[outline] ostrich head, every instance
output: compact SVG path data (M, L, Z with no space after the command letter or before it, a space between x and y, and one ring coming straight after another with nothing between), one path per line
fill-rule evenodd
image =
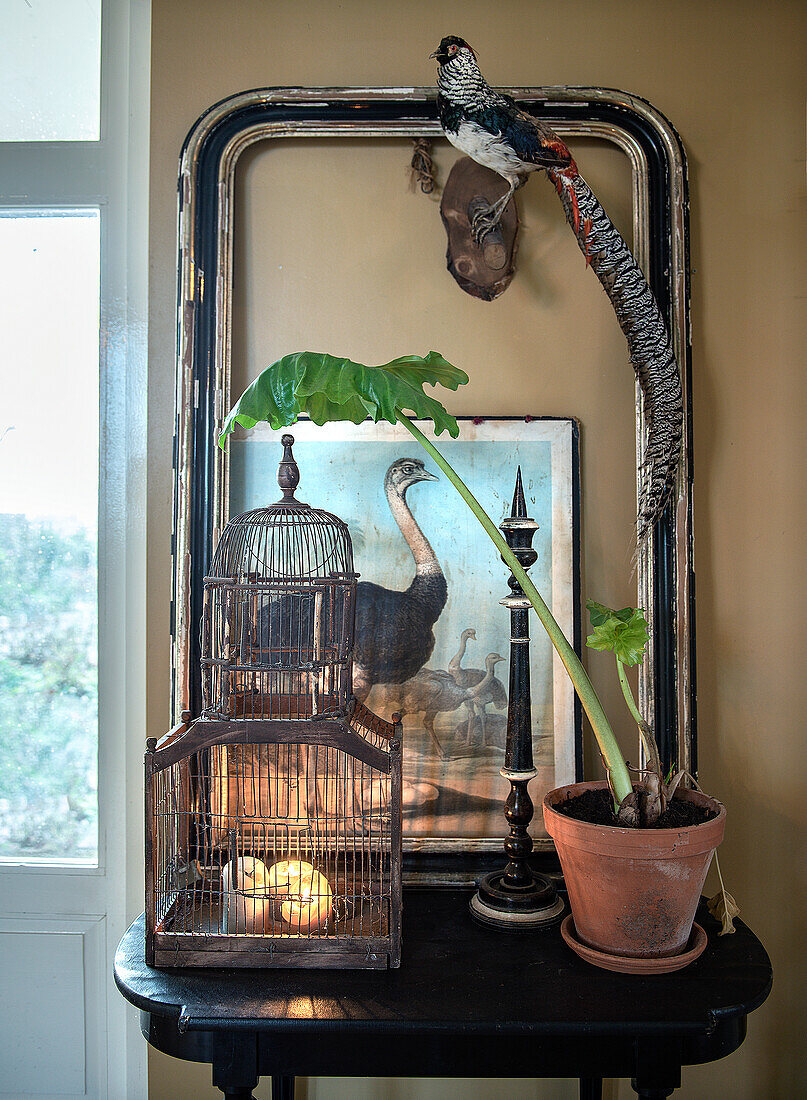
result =
M475 629L471 628L467 628L461 632L461 640L466 642L470 639L476 639L476 633Z
M402 457L391 464L386 473L384 483L385 491L389 497L390 492L404 500L407 489L413 484L423 481L439 481L437 477L426 470L422 461L418 459Z

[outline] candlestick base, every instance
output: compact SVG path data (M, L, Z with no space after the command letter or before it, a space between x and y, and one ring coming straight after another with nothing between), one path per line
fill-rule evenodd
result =
M499 871L488 875L481 881L477 890L470 900L469 907L471 914L478 922L510 932L533 931L549 927L559 922L565 911L564 903L549 880L537 875L524 887L504 886L505 871Z

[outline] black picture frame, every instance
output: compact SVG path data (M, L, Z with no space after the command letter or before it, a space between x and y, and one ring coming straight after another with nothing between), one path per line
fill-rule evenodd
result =
M229 403L229 331L232 283L233 180L238 156L250 143L275 137L440 137L435 89L331 89L267 88L241 93L211 107L193 126L182 148L179 182L179 254L177 308L177 416L174 446L175 493L172 543L174 591L171 613L174 711L197 713L201 705L198 626L202 604L202 585L215 540L227 515L227 460L216 443ZM563 136L592 136L616 143L631 159L634 171L634 248L670 329L682 377L685 406L684 450L677 490L655 528L637 569L638 603L649 609L652 627L650 657L640 675L640 702L653 721L663 760L697 774L697 739L692 501L692 404L689 302L689 204L685 154L679 136L662 114L641 98L616 90L593 88L507 88L525 109L545 120ZM643 424L637 392L637 481L642 479Z

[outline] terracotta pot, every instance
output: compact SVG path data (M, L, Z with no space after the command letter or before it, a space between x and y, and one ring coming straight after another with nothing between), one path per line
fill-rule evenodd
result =
M693 790L679 791L676 796L719 811L715 818L693 827L669 829L638 829L602 826L572 819L553 809L557 804L588 789L606 787L604 782L568 785L548 792L543 802L545 828L554 841L564 875L578 940L604 953L633 958L665 958L685 952L691 932L695 914L713 852L723 839L726 811L721 803Z

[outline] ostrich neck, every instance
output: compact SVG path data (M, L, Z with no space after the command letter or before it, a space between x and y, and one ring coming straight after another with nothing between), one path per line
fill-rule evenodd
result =
M451 660L449 664L449 671L453 672L461 670L461 664L465 654L468 638L464 633L461 637L461 641L459 650Z
M494 666L488 663L486 666L486 675L469 693L470 698L476 698L487 689L494 677Z
M432 547L415 520L403 497L390 486L386 493L391 512L404 537L414 558L417 574L442 573L441 568Z

